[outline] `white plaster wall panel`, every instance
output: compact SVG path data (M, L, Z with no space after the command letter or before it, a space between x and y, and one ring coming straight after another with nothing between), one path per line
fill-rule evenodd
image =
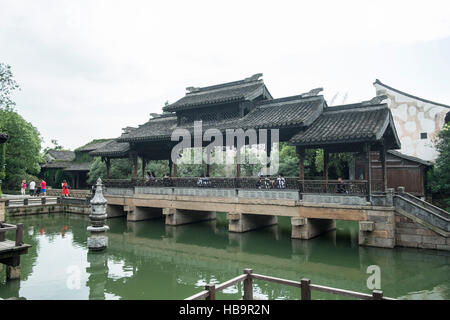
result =
M450 108L413 98L388 88L379 83L374 83L377 95L388 95L386 102L391 110L399 138L402 146L400 152L426 160L433 161L437 158L438 154L435 148L435 138L443 126L446 113L450 111ZM421 133L427 133L427 139L421 139Z

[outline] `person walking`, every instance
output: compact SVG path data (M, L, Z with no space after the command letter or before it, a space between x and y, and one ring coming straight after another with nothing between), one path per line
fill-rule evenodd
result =
M46 182L44 179L41 182L41 186L40 184L41 188L40 191L41 195L46 196Z
M30 196L34 196L35 194L35 190L36 184L34 180L32 180L29 184L29 192Z
M21 195L23 195L24 197L26 189L27 185L26 184L26 180L22 180L21 187Z
M65 198L66 197L69 195L68 184L65 179L64 181L63 179L62 186L62 194Z

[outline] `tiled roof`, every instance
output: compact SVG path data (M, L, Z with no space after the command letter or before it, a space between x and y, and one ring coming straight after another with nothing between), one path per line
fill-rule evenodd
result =
M48 150L47 153L51 161L71 161L75 159L75 153L72 151L52 150Z
M122 156L126 154L129 150L130 146L128 142L118 142L115 140L109 142L105 145L95 150L90 152L89 154L93 156Z
M135 141L144 140L158 140L165 139L171 136L172 131L176 128L177 122L177 118L173 115L168 116L164 116L157 118L150 119L150 120L136 129L132 131L123 134L116 140L119 142Z
M257 80L263 74L258 74L243 80L205 87L199 88L186 88L191 91L187 93L184 97L173 103L167 106L163 107L163 111L177 111L183 109L187 109L198 106L237 101L252 100L260 96L265 93L270 98L271 98L270 94L264 84L263 80Z
M111 142L112 139L103 139L99 141L98 140L94 140L87 144L81 147L76 149L75 151L80 152L86 152L95 150L104 146L110 142Z
M428 161L412 156L407 155L395 150L388 150L387 152L393 155L410 161L422 164L428 166L432 166L433 164L432 162Z
M324 102L323 96L317 96L306 98L301 97L303 96L294 96L289 97L258 102L257 107L244 118L243 117L244 127L247 128L266 128L300 126L308 125L311 123L322 113Z
M327 108L314 122L303 131L299 132L290 139L291 144L302 146L311 146L357 142L368 142L381 140L380 139L390 124L395 135L395 129L390 111L386 104L370 106L363 106L360 104L347 105ZM395 137L397 146L399 147L398 137Z
M221 130L243 128L243 129L256 128L266 128L299 127L310 124L319 116L322 111L324 100L322 96L318 96L303 98L300 96L294 96L285 98L270 100L263 102L258 102L257 106L243 118L236 118L219 121L205 122L202 123L203 130L210 128L215 128ZM170 139L172 133L176 128L189 130L192 134L195 125L192 123L177 126L177 120L176 116L171 115L163 117L151 119L146 123L140 126L135 130L124 134L116 140L120 142L133 141L165 140Z
M65 168L64 171L89 171L90 162L85 162L83 163L71 163L71 165L70 166Z
M57 169L66 168L72 165L72 162L68 161L55 161L51 162L41 165L41 168L53 169Z

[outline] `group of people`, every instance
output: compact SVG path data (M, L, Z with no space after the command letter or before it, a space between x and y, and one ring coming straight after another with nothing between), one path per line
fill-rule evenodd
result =
M147 171L145 175L145 183L148 184L152 184L153 182L153 181L157 180L156 175L154 171L150 172L151 171ZM167 172L162 178L162 180L165 185L169 185L170 183L170 176Z
M211 184L208 173L206 176L203 174L198 178L197 182L197 186L200 187L209 187Z
M32 196L46 196L47 186L46 187L46 182L43 178L37 186L36 183L33 179L29 184L28 186L29 188L29 195ZM68 196L69 194L69 186L66 180L63 180L62 185L61 183L62 191L62 195L64 196ZM25 195L26 194L27 184L26 180L22 180L21 187L21 195Z
M36 188L36 183L33 179L29 184L29 195L32 196L37 196L41 195L46 196L46 182L43 178ZM26 193L27 184L26 180L22 180L21 187L21 195L25 195Z
M280 173L277 178L273 180L271 180L269 176L264 177L263 175L259 175L259 178L256 185L256 188L261 189L269 189L273 188L284 189L286 188L285 183L285 179Z

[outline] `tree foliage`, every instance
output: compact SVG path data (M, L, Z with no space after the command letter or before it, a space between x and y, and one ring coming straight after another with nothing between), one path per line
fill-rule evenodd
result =
M40 166L41 158L40 154L41 144L41 138L37 129L29 122L25 120L11 107L6 106L0 109L0 132L8 134L9 138L6 143L5 162L5 184L7 189L13 189L17 188L14 177L27 174L37 175L40 171Z
M427 188L433 193L435 193L445 200L448 207L447 210L450 210L450 125L448 122L437 136L436 148L439 153L439 155L436 161L433 169L428 172L427 181Z
M0 107L10 107L15 105L14 101L12 101L10 95L13 90L19 89L19 85L17 83L13 78L13 74L11 70L11 66L7 65L3 63L0 63Z

